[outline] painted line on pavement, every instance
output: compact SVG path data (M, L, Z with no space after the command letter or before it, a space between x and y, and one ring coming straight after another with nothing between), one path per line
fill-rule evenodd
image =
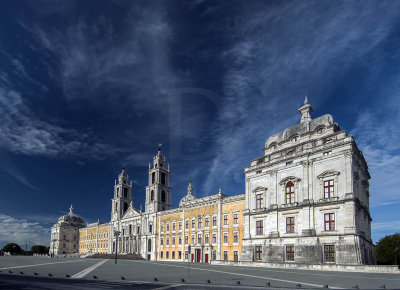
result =
M71 277L71 278L78 279L82 278L97 268L109 260L105 259L87 268L76 274L72 276Z
M314 287L318 287L320 288L324 286L324 285L315 284L296 281L280 279L269 277L252 275L246 274L229 272L225 271L214 270L208 269L198 268L191 266L191 269L196 269L196 270L212 272L221 273L225 274L236 275L254 278L258 278L266 280L271 280L289 283L294 284L300 284ZM151 262L152 264L156 264L166 266L174 267L183 268L187 269L187 266L182 266L167 264L159 263L155 262ZM347 288L333 287L329 287L332 289L345 289Z
M75 260L73 261L57 262L46 263L38 264L26 265L20 266L16 266L0 268L0 270L4 270L11 269L20 268L29 267L38 266L54 264L70 263L83 261L85 260Z
M155 290L159 290L168 289L170 288L182 286L184 284L173 284L171 285L165 286L163 287L153 289Z

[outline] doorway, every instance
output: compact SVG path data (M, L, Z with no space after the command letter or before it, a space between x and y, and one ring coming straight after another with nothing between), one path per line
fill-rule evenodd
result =
M196 262L199 263L201 262L201 250L200 249L196 249Z
M208 257L209 257L207 253L205 255L205 263L206 263L210 262L208 261Z

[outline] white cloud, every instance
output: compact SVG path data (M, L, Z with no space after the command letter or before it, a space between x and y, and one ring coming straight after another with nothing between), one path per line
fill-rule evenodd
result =
M50 238L50 228L42 225L41 223L32 221L25 219L16 218L11 216L0 213L0 243L4 244L13 242L19 244L23 248L24 243L29 243L31 246L37 244L48 246Z

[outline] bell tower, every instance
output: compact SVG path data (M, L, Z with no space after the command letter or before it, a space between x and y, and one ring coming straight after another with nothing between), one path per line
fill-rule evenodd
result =
M132 192L132 180L129 185L128 182L129 177L126 173L123 167L121 172L118 177L118 184L116 179L115 181L114 190L114 197L112 200L112 207L111 220L119 220L125 213L129 207L133 207Z
M148 185L146 188L146 204L145 211L149 213L167 210L172 207L172 189L169 182L170 173L169 164L166 169L166 161L165 157L161 153L161 144L159 144L158 152L156 156L153 157L153 165L149 164L149 176Z

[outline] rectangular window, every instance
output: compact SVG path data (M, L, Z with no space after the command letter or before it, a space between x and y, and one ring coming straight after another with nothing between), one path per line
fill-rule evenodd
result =
M198 228L202 228L202 217L200 214L198 217Z
M238 262L238 251L234 251L233 254L234 252L234 262Z
M170 226L168 222L167 224L167 232L169 232L170 228Z
M205 220L205 227L209 227L209 217L206 217Z
M175 259L175 251L172 251L172 259Z
M191 240L191 245L194 245L195 243L195 237L196 236L192 235Z
M195 227L195 219L192 219L192 229L196 228Z
M335 214L333 213L328 213L324 215L324 227L325 231L334 231L335 229Z
M185 236L185 243L187 246L188 242L188 236Z
M205 238L204 243L207 244L209 243L209 234L207 234L209 233L205 234Z
M260 221L256 221L256 235L263 235L263 222L261 219Z
M166 180L165 176L166 177L165 173L161 173L161 183L164 185L167 183L165 182Z
M160 241L161 246L163 246L163 242L164 240L165 239L161 238Z
M175 241L176 239L174 235L172 238L172 245L175 245Z
M167 251L166 254L166 259L169 259L169 251Z
M286 246L286 261L294 261L294 246L292 245L290 246Z
M333 245L324 245L324 252L325 262L335 262L335 246Z
M202 241L202 235L200 234L199 233L197 239L198 243L200 243L201 245Z
M185 228L188 229L189 229L189 220L186 220L185 223Z
M185 259L188 259L188 251L185 251Z
M152 224L150 224L149 227L149 233L152 233Z
M176 230L176 226L175 222L173 223L172 224L172 231L175 231Z
M217 235L218 234L214 233L212 235L212 242L214 245L217 241Z
M179 230L182 230L182 222L180 220L179 225Z
M212 219L212 224L214 226L212 227L217 226L217 216L213 216Z
M181 259L182 257L182 252L180 251L178 251L178 259Z
M161 250L160 255L161 259L163 259L163 252Z
M223 217L223 225L228 225L228 216L226 213Z
M238 213L234 213L233 216L233 224L238 224Z
M239 237L239 233L238 232L234 232L233 235L233 243L238 243L239 242L239 238L237 237Z
M167 235L166 242L167 247L169 244L169 237Z
M256 246L255 249L255 259L257 260L261 260L262 258L262 247L260 246Z
M223 253L224 261L228 261L228 251L224 251Z
M156 183L155 182L155 172L153 172L152 175L152 184Z
M286 233L294 233L295 231L294 226L295 228L295 222L294 217L287 217L286 220Z
M161 227L161 232L164 232L164 224L162 222Z
M334 180L327 180L329 181L324 181L324 198L326 199L330 199L328 198L334 197Z
M226 244L228 243L228 233L224 232L226 233L223 233L223 243Z
M291 182L289 182L286 186L286 204L289 204L294 203L295 197L294 184Z
M179 245L183 244L182 243L182 237L180 235L178 241Z
M132 225L129 225L129 234L132 234Z
M215 262L216 258L216 250L213 250L212 253L212 260L214 260Z
M256 209L261 209L263 205L263 195L261 194L257 194L256 197Z

